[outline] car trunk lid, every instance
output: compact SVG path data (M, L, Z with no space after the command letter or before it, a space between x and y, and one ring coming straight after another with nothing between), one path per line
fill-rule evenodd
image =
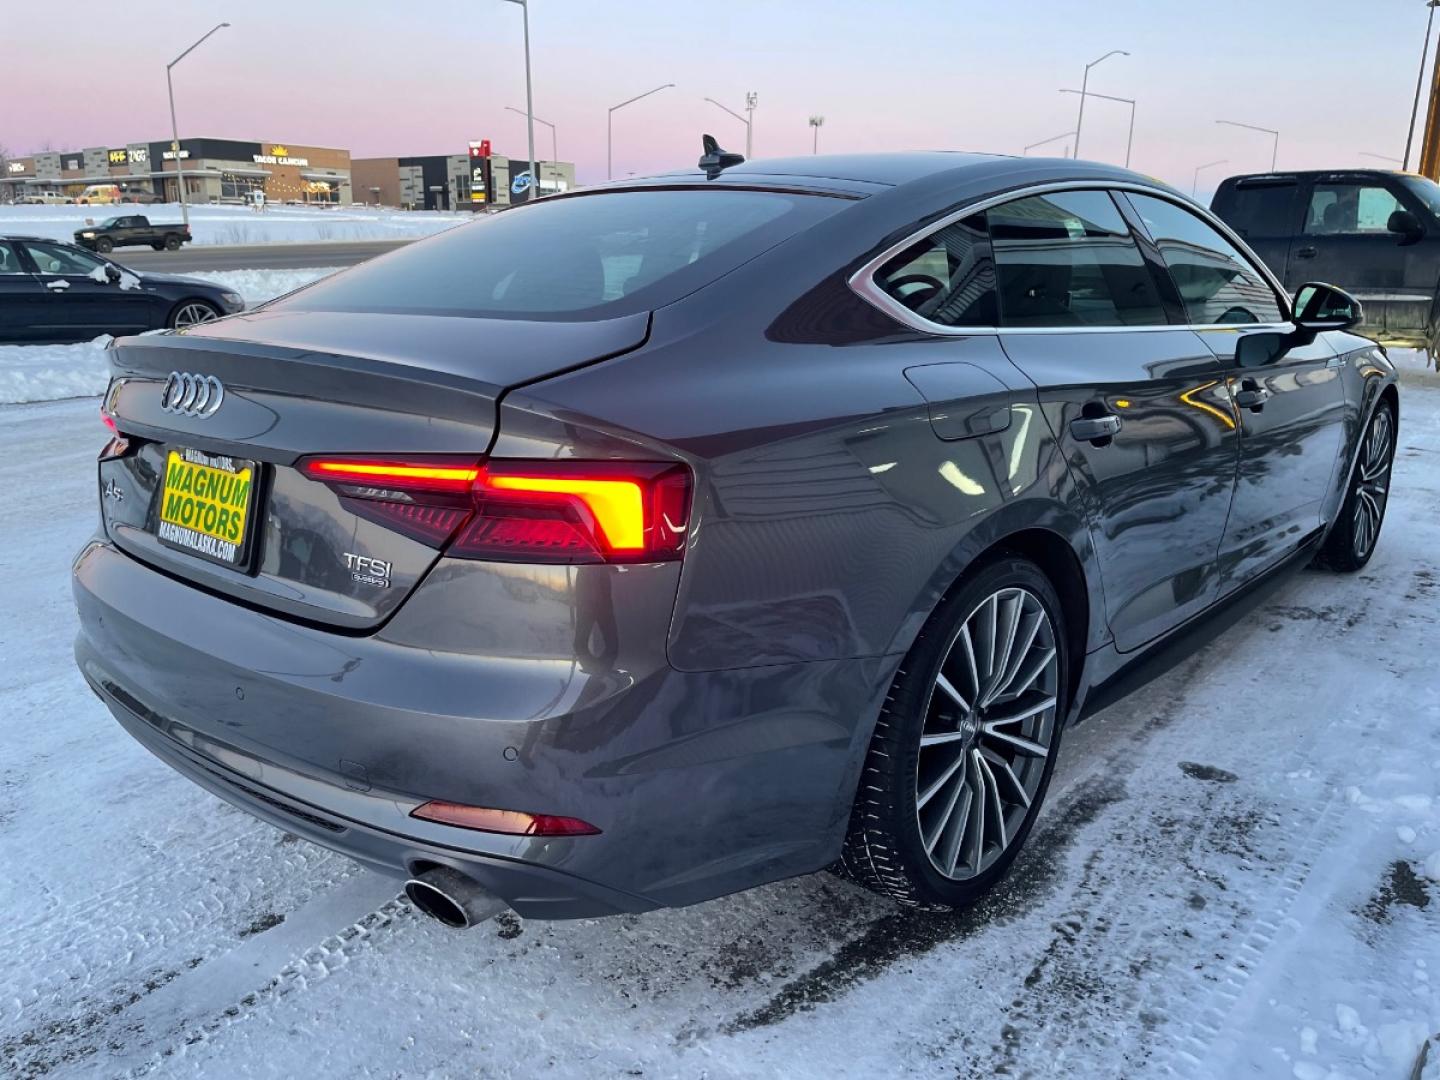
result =
M307 455L450 455L479 462L493 439L498 398L511 387L631 350L645 341L647 314L590 322L545 322L415 315L263 311L173 334L121 339L111 352L114 378L104 406L131 445L101 463L102 512L108 532L119 547L166 572L245 603L311 622L358 631L374 627L395 610L438 558L439 550L354 512L352 503L294 467Z

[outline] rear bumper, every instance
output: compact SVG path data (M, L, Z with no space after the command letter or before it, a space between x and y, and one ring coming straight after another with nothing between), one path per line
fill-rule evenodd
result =
M128 732L178 772L255 816L389 874L406 875L433 864L455 867L526 917L572 919L691 903L825 866L839 854L863 752L896 658L785 665L720 672L678 672L663 661L669 607L653 599L673 592L674 563L611 574L603 587L574 574L575 596L514 593L532 614L528 624L501 606L492 588L469 604L464 591L484 569L444 581L427 599L423 585L382 632L367 637L337 634L260 613L183 584L97 539L74 562L73 583L81 627L75 647L80 669ZM432 797L481 806L579 817L603 830L597 837L526 837L480 833L412 818L409 811ZM475 653L442 652L437 627L453 639L455 604L485 612L529 648L502 656L498 637ZM537 614L580 611L586 643L608 634L608 648L560 662L557 643L536 638ZM584 607L601 601L613 610L598 614Z

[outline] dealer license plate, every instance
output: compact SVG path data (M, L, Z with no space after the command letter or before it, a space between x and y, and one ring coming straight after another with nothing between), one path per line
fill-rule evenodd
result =
M167 545L230 567L245 564L258 470L254 461L219 455L213 455L189 448L168 449L157 529L158 538Z

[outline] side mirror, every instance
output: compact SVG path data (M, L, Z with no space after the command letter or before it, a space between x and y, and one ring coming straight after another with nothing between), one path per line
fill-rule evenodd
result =
M1424 229L1416 215L1409 210L1397 209L1389 217L1387 223L1387 231L1399 235L1401 245L1415 243L1424 236Z
M1296 293L1294 301L1294 321L1297 327L1309 333L1350 330L1362 323L1364 316L1361 302L1335 286L1317 282L1303 285Z
M112 264L106 264L105 273L107 280L112 284L118 284L122 277L120 269Z

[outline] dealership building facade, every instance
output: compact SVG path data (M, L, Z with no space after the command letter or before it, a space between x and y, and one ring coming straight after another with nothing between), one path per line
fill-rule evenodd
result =
M351 161L349 151L287 143L199 138L181 140L178 156L169 142L129 143L121 147L96 147L66 152L48 151L8 160L0 177L0 199L17 199L29 195L79 196L89 184L117 184L123 191L152 195L168 201L178 201L177 156L185 183L187 202L244 202L256 191L263 191L269 201L332 204L351 203Z
M515 178L528 171L528 162L495 154L486 154L488 183L477 182L482 172L473 156L465 154L370 158L357 158L351 161L353 201L412 209L470 209L505 208L515 201ZM574 163L544 161L536 163L541 194L552 194L576 187Z

